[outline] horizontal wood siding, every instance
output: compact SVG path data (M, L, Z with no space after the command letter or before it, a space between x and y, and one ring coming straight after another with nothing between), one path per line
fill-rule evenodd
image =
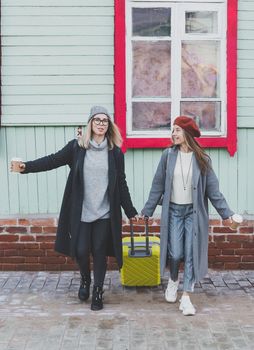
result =
M68 172L68 166L44 173L21 175L9 173L9 164L11 157L16 156L21 157L25 160L30 160L56 151L64 146L67 142L75 137L76 129L72 127L5 127L0 130L0 167L1 171L0 192L0 216L12 214L47 214L58 213ZM230 157L226 150L208 150L213 162L214 169L219 178L221 190L227 199L232 209L237 212L254 215L254 184L253 180L254 166L253 158L254 140L254 129L240 129L238 135L238 150L234 157ZM161 150L140 149L142 150L128 150L125 157L126 161L126 171L129 188L136 207L140 211L148 196L152 180L161 155ZM215 210L211 208L211 214L216 214ZM159 213L160 209L155 212Z
M76 130L71 127L8 127L0 129L0 162L1 174L0 191L4 194L0 196L0 215L10 214L41 213L58 213L66 180L68 169L64 167L51 171L43 173L24 175L19 175L9 172L9 164L12 157L18 154L22 159L26 160L33 159L52 153L61 148L70 140L74 138Z
M245 128L254 128L254 116L253 112L254 106L254 39L254 4L253 0L238 0L238 69L237 73L238 77L238 126Z
M35 214L58 214L68 169L63 168L45 173L24 175L9 174L9 163L12 156L19 156L26 160L34 159L59 149L75 136L76 126L65 126L73 121L84 120L92 104L102 103L113 113L113 17L114 9L112 0L2 0L3 66L3 110L4 120L10 123L24 123L23 126L7 126L0 129L0 216ZM254 146L254 23L254 1L238 0L238 44L238 151L232 159L224 149L209 150L215 171L220 179L220 187L232 209L240 213L254 215L254 184L253 180L254 166L253 150ZM126 154L126 170L129 187L135 205L140 212L148 195L154 173L161 155L161 150L142 149L140 150L128 150ZM36 120L41 122L40 126L26 126ZM56 124L56 120L65 125L53 126L44 125ZM210 213L215 214L214 208Z
M53 0L2 0L2 63L3 125L77 125L86 121L87 115L92 104L103 104L113 114L113 87L114 79L113 75L114 31L114 0Z

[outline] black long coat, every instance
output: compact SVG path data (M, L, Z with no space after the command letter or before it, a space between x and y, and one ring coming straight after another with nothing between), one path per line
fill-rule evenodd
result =
M45 171L57 168L64 165L69 165L70 170L65 189L59 217L58 225L55 244L55 250L58 252L74 258L76 255L76 245L81 215L84 190L83 167L86 150L78 145L77 140L73 139L57 153L46 156L33 161L29 161L25 163L26 167L23 173L29 173ZM122 268L122 220L121 205L124 210L128 218L134 217L137 213L136 209L133 206L126 181L124 166L124 156L120 148L116 147L108 151L108 160L109 182L108 189L110 205L110 211L111 233L112 240L109 242L107 255L116 257L119 268Z

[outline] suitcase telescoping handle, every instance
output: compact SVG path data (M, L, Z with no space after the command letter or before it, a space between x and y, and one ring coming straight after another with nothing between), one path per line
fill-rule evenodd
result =
M144 217L145 221L145 233L146 237L145 252L146 256L150 256L149 243L149 236L148 221L149 217L146 216ZM130 255L133 256L135 255L134 235L133 225L133 221L131 219L130 222L130 230L131 238L130 236L131 246L131 250Z

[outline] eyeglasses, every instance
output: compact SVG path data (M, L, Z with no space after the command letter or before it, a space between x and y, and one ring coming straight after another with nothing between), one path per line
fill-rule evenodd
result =
M103 119L97 118L93 118L93 122L97 125L101 125L100 124L104 126L107 126L109 122L108 118Z

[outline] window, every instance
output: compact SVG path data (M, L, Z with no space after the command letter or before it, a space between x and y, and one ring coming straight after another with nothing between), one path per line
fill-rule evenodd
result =
M236 0L198 1L179 0L171 1L136 1L126 0L121 2L115 1L115 118L124 134L126 147L164 147L169 144L169 137L173 119L179 115L187 115L195 119L202 132L201 145L211 147L227 147L231 155L235 153L236 147L236 6Z

